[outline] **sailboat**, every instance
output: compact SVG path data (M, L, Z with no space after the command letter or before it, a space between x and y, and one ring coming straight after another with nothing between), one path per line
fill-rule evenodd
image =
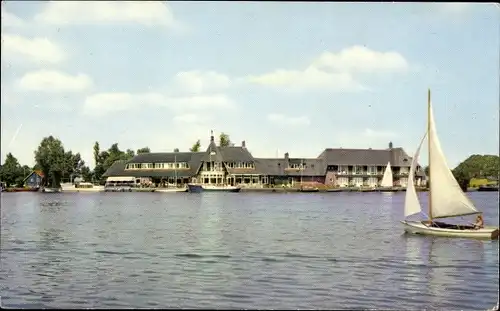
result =
M155 192L165 193L180 192L187 192L187 188L179 188L177 184L177 165L176 156L174 156L174 160L175 164L174 163L175 175L175 187L171 188L165 188L155 189Z
M460 187L449 168L442 150L435 126L430 97L430 90L428 90L428 119L427 130L418 147L412 160L409 174L404 207L404 215L406 219L408 216L423 212L418 198L414 183L414 177L420 150L426 137L428 144L428 158L429 170L428 179L430 182L430 187L428 193L428 220L424 221L415 221L403 220L404 230L409 233L438 236L472 238L498 239L499 233L499 228L491 226L484 226L484 228L476 229L472 226L446 223L434 221L435 219L456 217L477 214L481 213Z
M378 187L378 191L383 191L381 192L389 191L393 191L393 175L390 163L390 161L389 161L386 166L382 180L379 189Z

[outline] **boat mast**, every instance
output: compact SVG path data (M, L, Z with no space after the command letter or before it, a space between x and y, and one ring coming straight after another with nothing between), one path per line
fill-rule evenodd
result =
M303 175L304 163L303 158L301 161L301 165L300 169L301 173L301 180L300 178L301 188L302 186L303 181L302 178L303 180Z
M214 171L214 169L212 161L212 144L210 144L209 156L210 170L210 171ZM213 130L211 130L211 138L213 138Z
M428 113L427 120L427 131L428 139L427 137L428 143L428 163L429 171L427 176L428 182L430 182L431 160L431 135L430 131L431 127L430 125L431 109L431 92L429 88L428 90L428 108L427 115ZM432 187L428 186L428 211L429 221L432 222L432 193L431 188Z
M177 179L178 181L177 174L177 168L176 155L174 155L175 168L174 173L175 171L175 185L177 188Z

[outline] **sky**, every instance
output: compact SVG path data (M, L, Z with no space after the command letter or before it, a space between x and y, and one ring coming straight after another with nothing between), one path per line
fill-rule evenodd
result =
M210 131L227 133L237 146L245 139L248 150L256 157L274 157L289 152L290 157L317 157L324 148L387 148L390 141L412 155L426 130L427 114L427 88L431 89L435 121L442 146L451 168L472 154L499 154L499 51L500 8L494 4L438 3L245 2L69 2L2 1L1 90L1 161L9 151L23 164L34 165L34 152L43 137L52 135L60 139L66 148L80 153L87 164L93 168L93 143L98 140L102 150L117 142L122 150L148 146L154 152L187 151L198 138L204 148L208 147ZM427 161L426 150L419 157L424 165Z

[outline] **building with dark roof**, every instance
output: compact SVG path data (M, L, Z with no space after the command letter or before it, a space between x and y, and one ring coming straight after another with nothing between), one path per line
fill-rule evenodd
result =
M316 158L292 158L286 152L282 158L254 158L246 147L245 141L239 146L231 146L225 147L217 146L212 133L207 151L200 152L141 153L127 161L117 161L104 173L103 177L114 177L121 176L125 177L148 178L155 183L172 183L183 184L191 182L206 184L224 184L260 187L265 185L292 184L300 182L312 182L325 184L331 186L375 186L379 185L387 165L390 164L393 175L394 186L406 186L410 166L412 159L402 148L394 148L390 142L388 149L359 149L327 148ZM416 183L420 184L425 181L424 170L417 166Z

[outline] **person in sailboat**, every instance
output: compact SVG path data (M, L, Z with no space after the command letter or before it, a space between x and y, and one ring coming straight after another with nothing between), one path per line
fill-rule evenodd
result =
M482 216L481 214L476 217L476 221L474 225L475 230L476 229L479 229L484 228L484 221Z

